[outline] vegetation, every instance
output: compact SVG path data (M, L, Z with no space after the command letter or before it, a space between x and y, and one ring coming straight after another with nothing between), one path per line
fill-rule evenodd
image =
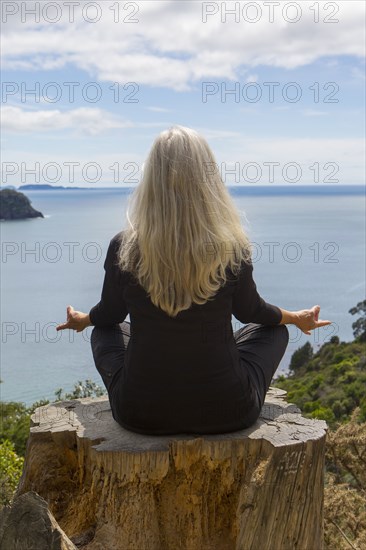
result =
M325 544L327 550L348 550L352 548L359 550L366 547L366 460L366 422L359 422L359 412L356 408L349 421L340 425L336 431L330 430L327 435L326 456L326 478L324 500L325 528Z
M1 416L0 431L0 485L1 489L0 500L0 506L6 505L11 503L12 497L20 478L23 465L30 425L30 417L37 407L49 404L50 400L42 400L34 403L28 408L24 403L16 402L0 402L0 412ZM74 385L74 389L69 393L64 393L62 388L55 391L56 399L52 402L89 397L98 397L105 394L106 390L90 380L79 381Z
M293 353L288 376L278 376L273 385L287 391L287 400L301 408L304 416L326 420L329 426L326 449L326 477L324 503L325 510L325 547L330 550L357 549L366 548L366 405L366 301L362 301L349 311L352 315L357 314L361 316L352 324L355 340L347 343L341 342L337 336L332 337L315 355L309 342Z
M365 344L357 339L352 343L339 342L339 338L334 338L329 342L325 343L315 355L309 342L307 343L293 354L290 366L290 376L278 376L274 385L287 391L287 400L296 404L302 411L305 416L326 420L330 428L336 428L338 424L349 420L354 410L359 407L359 417L360 421L366 421L366 355Z
M354 330L354 335L359 341L366 342L366 299L365 301L360 302L354 307L348 311L353 315L357 314L361 316L352 324L353 332Z
M17 455L14 449L14 445L10 440L5 440L0 443L0 505L8 504L10 502L18 484L23 468L24 458Z

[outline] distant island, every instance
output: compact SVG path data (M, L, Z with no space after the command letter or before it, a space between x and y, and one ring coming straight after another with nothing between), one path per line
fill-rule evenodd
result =
M73 189L71 190L87 189L91 189L93 188L77 187L53 186L54 185L46 184L26 184L28 185L23 185L18 188L20 190L51 190L68 190Z
M12 189L2 189L0 192L0 220L16 220L40 217L44 218L43 214L32 207L29 198L22 193Z

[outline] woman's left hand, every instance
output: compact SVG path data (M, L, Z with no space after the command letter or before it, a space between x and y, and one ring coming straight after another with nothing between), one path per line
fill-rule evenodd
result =
M57 331L68 329L76 330L77 332L81 332L86 328L91 325L89 314L84 313L79 311L75 311L73 307L70 304L67 308L67 319L66 323L60 324L56 327Z

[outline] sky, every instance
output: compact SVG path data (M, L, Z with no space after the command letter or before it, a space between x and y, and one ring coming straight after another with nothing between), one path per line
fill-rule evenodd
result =
M236 2L162 1L125 2L104 0L98 1L1 2L2 35L1 44L2 78L1 110L2 132L1 186L41 183L68 186L95 187L132 187L139 182L142 166L155 137L162 131L177 124L193 128L206 138L214 153L222 178L227 185L328 185L365 184L365 3L361 1Z

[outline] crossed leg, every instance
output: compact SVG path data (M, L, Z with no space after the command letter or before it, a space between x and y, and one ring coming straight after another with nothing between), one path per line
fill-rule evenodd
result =
M247 422L248 426L252 425L258 418L271 382L273 377L284 354L289 341L289 333L286 325L265 325L250 323L234 332L234 337L240 357L242 366L247 372L255 394L257 395L257 405L249 416Z
M94 327L91 336L91 344L94 361L97 369L101 376L108 393L109 393L119 377L124 366L124 360L125 354L130 337L130 324L127 320L122 323L104 327Z

